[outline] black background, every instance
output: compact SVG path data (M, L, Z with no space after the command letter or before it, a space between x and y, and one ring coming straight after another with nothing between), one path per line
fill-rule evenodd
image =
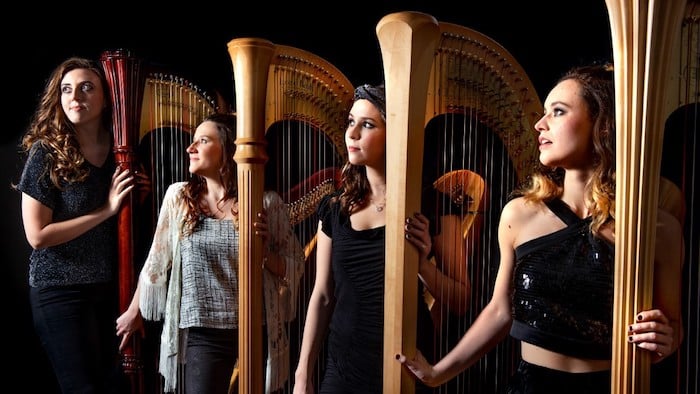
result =
M453 23L479 31L502 45L521 65L529 76L542 100L556 79L572 65L612 59L608 13L603 0L567 1L390 1L302 2L215 2L195 0L189 3L139 4L102 2L41 5L31 2L15 3L14 11L4 10L1 27L3 58L3 131L0 135L1 178L0 198L3 203L2 248L9 256L2 264L3 298L11 308L3 310L3 328L6 353L5 384L23 387L20 392L57 393L54 379L32 328L27 296L27 273L29 249L22 229L19 194L10 188L10 183L18 179L22 166L16 147L28 124L49 73L65 58L75 55L97 58L102 51L123 48L198 83L205 91L218 91L233 105L233 72L226 44L234 38L255 37L267 39L274 43L300 48L323 58L343 72L355 86L362 83L381 83L383 76L381 55L375 29L382 16L399 11L420 11L434 16L438 21Z

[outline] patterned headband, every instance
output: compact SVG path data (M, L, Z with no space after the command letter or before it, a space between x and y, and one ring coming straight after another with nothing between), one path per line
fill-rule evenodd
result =
M355 89L354 94L353 101L356 101L360 99L365 99L371 102L380 112L383 119L386 120L386 114L385 91L383 85L375 86L367 84L359 86Z

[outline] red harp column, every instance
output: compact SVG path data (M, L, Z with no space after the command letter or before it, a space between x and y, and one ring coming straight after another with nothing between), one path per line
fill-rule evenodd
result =
M113 107L113 128L115 161L118 166L133 173L136 169L136 154L134 148L138 142L140 121L145 75L142 71L142 61L125 50L105 51L100 59L105 70ZM127 309L136 286L136 279L134 261L134 241L133 220L136 206L134 194L132 193L123 203L118 214L118 274L119 312ZM141 393L145 391L139 348L139 338L135 335L123 351L121 361L123 370L129 379L132 393Z

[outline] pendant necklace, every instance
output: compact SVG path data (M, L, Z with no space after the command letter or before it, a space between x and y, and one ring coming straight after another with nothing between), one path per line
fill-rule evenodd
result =
M370 199L370 201L375 208L376 212L382 212L386 204L386 199L383 204L376 204L373 199Z

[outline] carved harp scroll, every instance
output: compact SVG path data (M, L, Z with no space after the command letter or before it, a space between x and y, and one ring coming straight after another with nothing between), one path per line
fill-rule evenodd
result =
M653 285L653 268L659 179L663 134L665 79L669 72L669 61L675 36L680 28L686 0L651 1L641 0L606 0L611 26L615 72L616 104L617 175L616 194L616 250L615 289L613 317L612 392L617 394L626 393L644 394L649 392L650 359L648 354L625 341L628 322L632 321L636 312L651 308Z
M340 165L346 157L344 134L347 114L352 103L353 87L344 75L328 62L306 51L257 38L236 38L227 43L233 67L236 98L237 130L237 151L234 157L238 166L240 221L239 290L239 393L262 393L264 378L261 367L265 358L262 352L262 273L261 269L262 245L254 234L252 227L253 215L261 210L266 165L287 166L284 160L300 161L311 160L299 184L288 184L283 181L270 186L283 197L289 209L291 224L296 225L315 212L315 204L326 193L334 189L335 170L326 167L327 162L315 158L318 143L299 147L303 150L269 158L267 134L273 125L292 121L310 125L324 134L336 157L330 166ZM314 243L312 238L306 245L307 260L311 255ZM295 322L303 326L304 317L297 315ZM298 314L307 312L305 307L297 307ZM307 299L309 295L300 290L300 298ZM287 174L284 169L279 169L281 174ZM299 285L303 289L312 286ZM306 167L298 162L297 167ZM301 341L300 337L290 341ZM289 378L294 375L290 369Z
M468 260L471 292L468 315L459 327L463 332L488 301L498 264L497 257L487 251L495 240L495 226L508 193L531 173L537 163L537 150L534 124L540 115L542 105L533 86L521 66L502 46L483 34L461 26L437 21L427 15L411 12L402 12L385 16L376 27L382 51L387 95L387 134L392 136L393 146L387 146L387 162L402 164L387 167L387 195L394 210L387 211L386 246L384 392L412 393L415 388L407 381L393 355L401 351L411 357L415 351L415 324L416 302L421 302L416 294L417 257L403 238L404 219L421 208L421 178L414 175L423 173L430 160L457 163L437 165L440 174L479 171L486 181L490 203L485 214L490 223L487 231L478 235L483 252ZM505 383L512 371L512 350L504 345L471 369L475 373L454 383L459 389L477 392L492 392ZM446 114L463 116L467 121L439 130L431 129L431 121ZM462 150L455 149L443 152L428 151L427 141L438 138L444 140L447 149L449 144L461 144ZM486 154L474 138L482 130L488 130L489 147ZM444 356L454 345L444 346L448 338L442 338L434 350L436 357ZM449 142L448 134L453 135L463 134L455 141ZM462 223L471 223L473 217L465 216ZM495 145L504 151L493 155Z

